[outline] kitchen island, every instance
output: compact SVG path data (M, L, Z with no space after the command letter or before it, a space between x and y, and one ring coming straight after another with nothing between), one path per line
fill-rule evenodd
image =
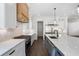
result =
M48 38L48 39L52 44L53 45L59 49L64 55L65 56L79 56L79 37L72 37L65 34L61 34L61 37L58 37L58 39L54 38L53 39L48 36L51 36L51 34L45 34L45 37Z

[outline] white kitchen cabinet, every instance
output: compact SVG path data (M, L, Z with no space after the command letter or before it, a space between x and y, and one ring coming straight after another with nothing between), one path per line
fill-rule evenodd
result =
M4 54L2 55L5 56L25 56L25 41L24 41L20 43L7 52Z
M49 56L64 56L64 55L54 44L50 41L48 37L45 36L45 45L48 50L49 54ZM56 39L51 39L54 40Z
M16 54L16 48L14 48L4 54L3 56L15 56Z
M2 3L0 3L0 28L4 28L5 26L5 5Z
M54 52L55 45L54 47L53 42L52 44L50 40L49 42L49 40L45 35L45 45L48 50L49 55L50 57L52 53L52 56L55 55L55 50Z
M45 45L46 47L49 51L54 48L54 46L49 40L46 36L45 38Z
M5 3L5 27L8 28L15 28L16 26L16 3Z
M16 4L14 3L0 3L0 28L6 28L4 27L9 28L15 28L16 26Z

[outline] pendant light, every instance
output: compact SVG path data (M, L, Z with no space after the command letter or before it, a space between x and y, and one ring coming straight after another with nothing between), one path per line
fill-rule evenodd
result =
M54 24L57 24L56 19L56 8L54 8Z
M56 18L56 8L54 8L54 26L58 26Z
M79 13L79 6L78 4L77 9L78 15Z

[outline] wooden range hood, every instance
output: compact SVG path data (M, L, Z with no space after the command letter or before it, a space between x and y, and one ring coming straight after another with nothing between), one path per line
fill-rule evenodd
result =
M16 4L17 10L17 20L18 22L27 23L29 20L29 10L28 12L29 9L27 3L18 3Z

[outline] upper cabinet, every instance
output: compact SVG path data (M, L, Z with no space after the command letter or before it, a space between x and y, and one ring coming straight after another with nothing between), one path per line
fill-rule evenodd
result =
M28 9L29 11L28 4L24 3L18 3L16 4L17 8L16 6L17 12L17 21L24 23L27 23L29 20L29 13Z
M5 9L5 4L0 3L0 28L4 28L5 26L5 11L4 13Z
M0 28L16 28L16 3L0 3Z
M8 28L16 28L16 3L5 3L5 27Z

